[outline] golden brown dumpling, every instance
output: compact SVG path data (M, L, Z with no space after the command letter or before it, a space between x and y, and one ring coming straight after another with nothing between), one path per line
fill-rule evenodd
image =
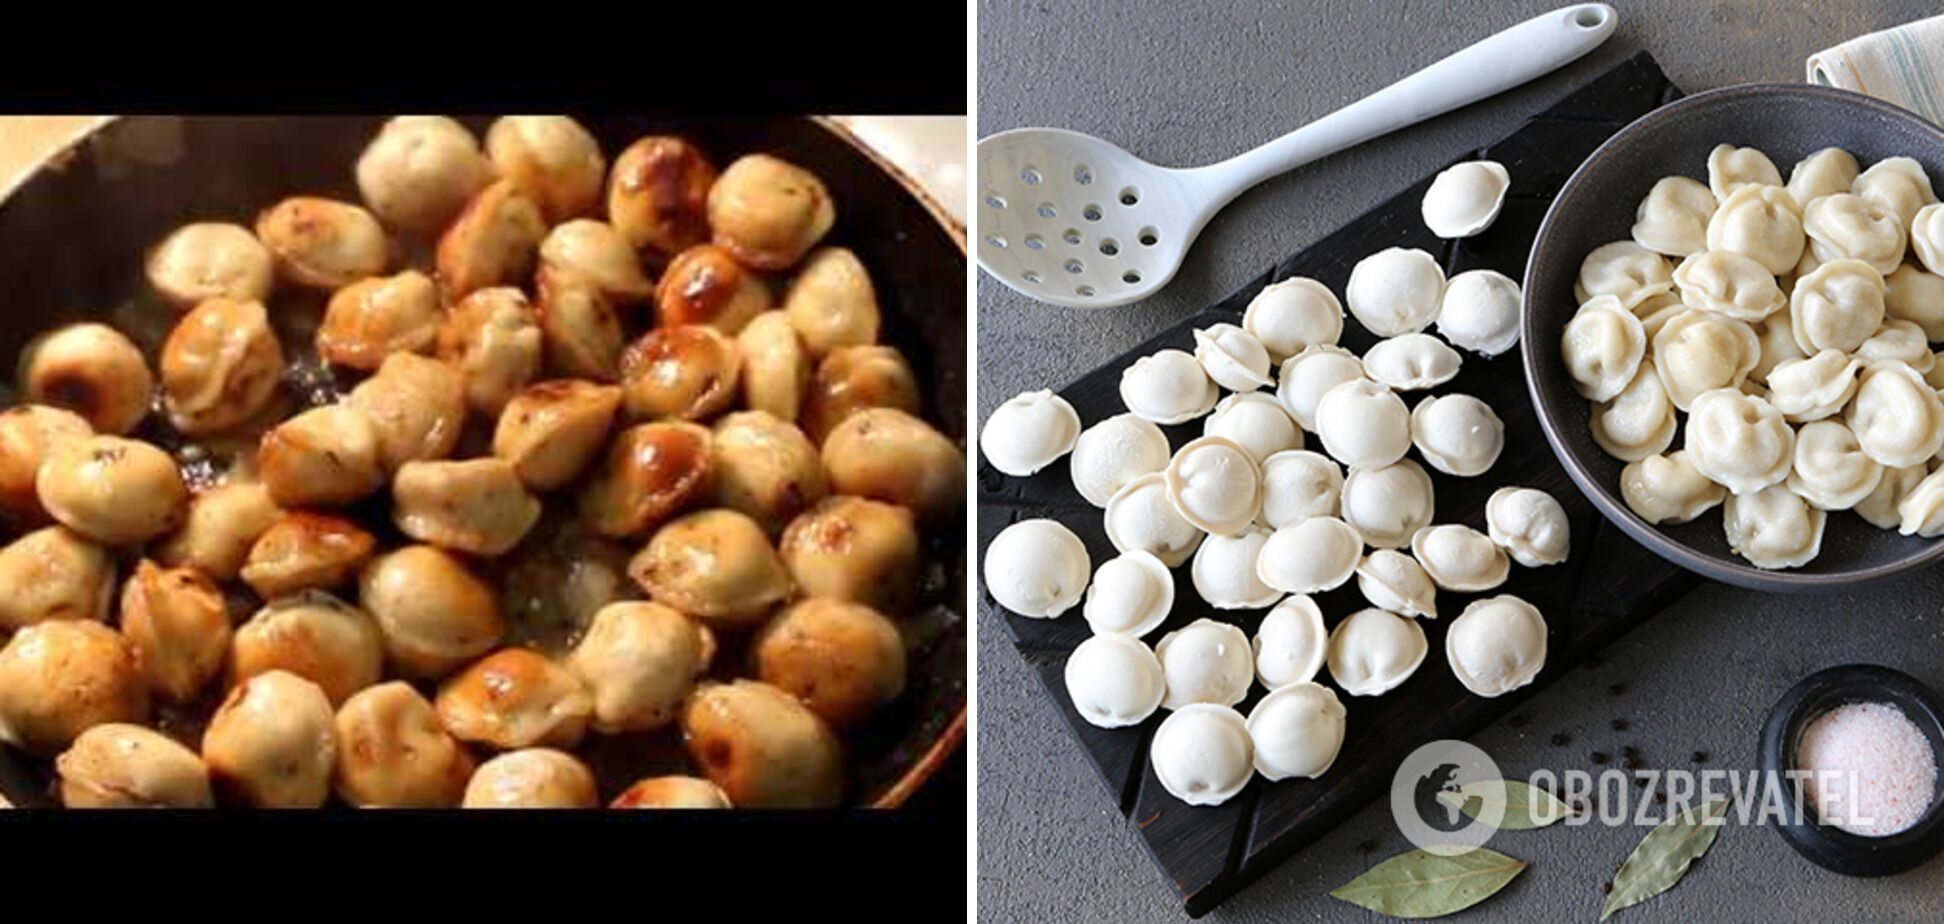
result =
M105 545L132 545L171 531L185 519L189 495L173 457L147 442L111 436L95 436L59 442L49 451L35 481L41 503L56 520L83 535Z
M579 759L561 751L548 748L529 748L499 755L480 765L466 787L462 807L496 809L535 808L595 808L599 806L598 794L592 773Z
M123 588L120 612L121 629L135 655L153 697L178 703L191 701L220 671L231 644L231 624L223 594L212 580L192 568L162 569L144 558Z
M829 231L835 220L834 205L824 185L812 173L778 158L760 153L739 158L727 167L708 192L707 211L714 242L729 249L742 263L763 270L779 270L793 265Z
M171 738L142 726L122 723L95 725L79 735L55 762L62 804L69 808L211 808L214 804L208 772L198 755Z
M465 376L467 401L474 410L496 416L510 397L539 374L543 355L543 336L525 295L515 287L492 287L474 291L447 310L438 338L438 357L458 368Z
M150 700L133 650L116 630L95 621L52 620L21 628L0 651L0 740L35 755L51 756L65 749L86 729L111 722L142 723L149 717Z
M621 793L608 807L615 809L727 809L733 807L719 786L707 780L691 776L671 775L640 780Z
M496 425L493 440L493 454L511 465L521 481L534 491L558 490L573 481L601 452L623 397L620 387L568 379L537 383L516 394L507 404Z
M922 564L921 545L913 513L907 508L859 497L831 497L789 523L780 541L780 554L795 583L805 595L860 603L890 615L904 614L917 594Z
M520 481L512 466L503 459L489 457L459 461L408 462L399 469L393 484L393 521L404 534L428 543L481 556L497 556L513 548L540 517L541 504Z
M640 537L681 510L694 500L706 496L712 465L711 433L707 428L684 422L660 422L636 425L618 434L578 496L579 513L598 534L619 538Z
M376 550L377 538L348 519L306 511L283 512L250 548L239 576L263 599L274 599L310 589L329 590L352 580Z
M626 349L619 362L627 414L633 421L669 418L704 420L726 411L736 397L741 358L737 342L711 327L699 325L651 329Z
M597 211L607 166L598 143L589 132L569 116L503 116L489 126L485 140L487 153L498 173L537 203L548 224L556 224Z
M388 659L396 671L413 678L440 678L497 646L506 629L494 590L451 554L430 545L413 545L379 556L367 565L360 578L360 602L378 623Z
M838 348L871 345L877 342L881 320L874 289L867 271L850 250L839 247L825 247L811 254L785 295L783 308L812 356L821 357Z
M964 456L960 447L921 419L892 408L870 408L844 419L823 442L822 455L833 492L873 498L908 507L933 523L945 521L963 509L966 473Z
M487 186L475 195L439 239L436 256L439 279L449 298L461 298L481 288L517 284L532 271L537 250L548 229L538 206L511 181L502 179Z
M358 385L345 399L345 403L365 413L374 426L380 462L387 471L395 471L408 461L442 459L452 454L462 432L468 412L464 375L456 367L438 360L409 353L395 353L386 358L376 374Z
M369 416L355 407L342 403L318 407L294 416L263 435L257 455L261 478L273 501L285 508L346 505L373 493L384 485L377 431Z
M743 358L741 381L743 402L749 409L764 411L786 421L797 422L812 374L811 357L783 311L766 311L752 319L738 334L737 339Z
M920 395L916 379L909 365L896 349L884 346L859 346L835 349L818 363L802 411L803 429L820 446L833 428L853 414L872 407L889 407L917 416L920 409Z
M831 725L841 728L858 724L902 692L906 681L906 649L896 624L868 606L832 599L811 598L792 605L767 624L756 638L753 655L756 677L793 695Z
M445 808L460 805L475 763L460 743L441 727L432 706L408 684L394 680L359 692L341 705L334 720L338 740L335 788L339 795L354 806L364 808Z
M543 336L545 367L560 377L589 379L600 382L613 382L619 379L621 355L626 342L619 318L612 304L596 285L581 276L558 273L544 267L537 279L537 320Z
M583 738L592 709L592 699L586 686L573 672L538 653L522 648L505 648L476 661L441 684L435 704L441 722L448 731L463 741L482 743L503 749L545 746L572 748Z
M0 550L0 634L49 620L83 620L106 621L116 576L115 562L106 549L61 526L50 526L23 536Z
M213 299L200 303L177 323L163 346L160 369L166 408L173 426L192 437L235 429L266 409L275 399L286 358L262 302Z
M718 174L701 150L681 138L666 136L648 136L635 141L616 158L607 185L607 209L610 221L633 246L673 254L706 240L709 233L707 214L708 193Z
M282 514L261 482L239 481L206 488L191 496L184 524L153 551L156 561L172 567L192 567L217 580L232 580L238 576L254 544Z
M20 364L20 388L29 402L63 408L82 416L97 433L126 434L134 429L148 413L155 381L139 348L123 334L101 323L76 323L38 337L23 350L24 361Z
M747 808L824 808L838 806L843 796L842 747L827 725L792 695L768 684L746 679L727 683L703 685L686 703L681 721L690 756L736 806Z
M567 667L584 683L592 698L592 723L595 730L607 734L654 730L674 722L679 705L710 665L716 644L709 631L673 608L655 602L629 601L610 604L597 612L590 628L566 660Z
M743 411L724 416L713 428L714 467L713 476L715 501L720 505L748 514L772 534L779 533L791 519L829 494L819 451L795 425L761 411Z
M172 232L150 251L144 264L148 281L155 291L178 308L187 309L213 297L244 301L262 301L271 293L274 271L271 254L249 229L232 223L199 222L185 225Z
M660 528L630 563L630 576L658 602L671 606L708 624L732 628L759 624L794 588L763 527L743 512L714 508L685 516Z
M491 181L495 172L472 133L461 123L443 116L408 115L389 119L361 154L355 166L355 178L365 204L388 226L427 236L441 230L479 189Z
M251 677L232 688L210 721L201 741L202 756L217 789L230 799L258 808L318 808L329 798L337 756L335 717L331 701L316 683L287 671L273 670Z
M333 290L384 272L389 256L389 243L380 224L371 213L355 205L322 198L299 196L285 199L259 215L255 228L258 239L270 250L281 277L301 286Z
M634 249L625 237L608 224L590 219L575 219L554 227L540 245L539 256L541 263L549 272L577 274L596 285L612 303L624 306L647 300L655 295L655 286L648 278Z
M55 442L89 437L93 432L86 420L71 411L46 405L30 404L0 410L0 520L17 529L33 528L53 521L41 504L35 486L35 478L49 449Z
M365 371L375 370L394 352L430 353L433 348L442 319L439 289L429 276L411 269L392 276L366 278L336 291L330 299L315 339L318 354L328 362Z
M769 288L757 273L742 266L725 248L711 244L701 244L682 251L670 262L656 289L657 325L667 327L694 324L709 325L726 334L736 335L754 318L771 308L772 298Z
M378 682L383 670L384 648L380 630L371 615L323 591L306 591L272 600L235 631L232 644L232 667L237 683L274 670L284 670L318 684L333 704L340 703L354 693Z

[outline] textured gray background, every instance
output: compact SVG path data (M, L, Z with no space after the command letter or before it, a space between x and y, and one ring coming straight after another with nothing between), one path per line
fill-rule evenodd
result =
M1326 113L1488 34L1562 3L1321 2L1100 4L1054 0L980 1L978 133L1043 124L1096 133L1160 165L1194 165L1220 160ZM1231 290L1273 261L1324 235L1449 160L1500 137L1568 90L1644 47L1686 92L1754 80L1802 80L1805 56L1844 39L1939 11L1927 2L1704 3L1611 1L1622 13L1618 33L1601 49L1550 78L1270 181L1234 202L1207 227L1175 282L1147 303L1089 313L1035 304L982 277L979 284L980 417L1018 391L1058 385ZM1540 769L1593 768L1587 752L1637 745L1651 767L1685 766L1692 750L1708 750L1714 767L1752 768L1758 726L1769 705L1794 681L1820 667L1854 661L1886 663L1944 685L1943 575L1934 570L1889 585L1837 596L1783 597L1705 586L1609 649L1600 666L1576 668L1522 709L1523 728L1502 721L1474 738L1512 776ZM979 627L979 902L982 921L1184 921L1171 890L997 622L984 616ZM1889 880L1851 880L1828 873L1793 854L1772 830L1730 827L1682 885L1615 920L1937 920L1944 917L1944 860ZM1598 889L1644 832L1638 828L1559 827L1500 835L1492 845L1532 864L1506 891L1454 920L1593 921L1602 903ZM1325 893L1407 846L1383 806L1375 804L1217 909L1207 921L1375 920ZM1574 736L1567 748L1548 743L1561 730ZM1625 733L1609 729L1615 717L1632 722Z

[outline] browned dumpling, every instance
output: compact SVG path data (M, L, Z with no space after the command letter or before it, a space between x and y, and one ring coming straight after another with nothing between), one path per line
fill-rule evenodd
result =
M769 288L757 273L741 266L726 248L711 244L700 244L682 251L670 262L656 289L657 323L661 326L699 324L708 325L726 334L736 335L753 319L771 308L772 296Z
M674 722L680 704L708 668L716 646L711 632L680 612L658 602L626 601L607 605L596 614L589 630L565 661L591 694L593 728L606 735L657 729Z
M408 684L394 680L359 692L340 706L334 721L338 741L335 789L346 802L360 808L447 808L459 805L474 770L474 761L461 744L441 727L432 706Z
M461 122L442 116L406 115L389 119L361 154L355 166L355 178L365 204L388 226L427 236L441 230L478 190L493 180L494 171L472 133Z
M379 682L383 668L384 648L380 630L371 615L323 591L306 591L270 601L233 634L232 667L237 683L274 670L284 670L317 684L333 704L341 703L353 693Z
M143 723L149 716L149 698L133 649L116 630L94 621L56 620L34 624L18 630L0 651L0 740L32 754L49 757L67 748L86 729L109 722Z
M350 581L376 551L376 538L352 521L339 517L306 511L291 511L279 515L248 550L247 562L240 570L241 578L263 599L274 599L310 589L329 590Z
M187 516L188 492L173 457L147 442L111 436L97 436L59 442L49 451L35 481L41 503L56 520L83 535L106 545L134 545L173 530Z
M797 420L812 373L811 358L784 311L776 310L757 315L738 334L737 339L743 359L740 379L743 403L753 410L764 411L780 419L793 422Z
M216 298L261 302L270 294L275 270L270 252L249 229L230 223L197 221L174 230L150 251L144 265L150 286L166 300L185 310L207 299Z
M493 453L511 465L522 482L535 492L561 489L578 477L606 445L608 432L622 401L619 387L565 378L537 383L519 392L508 403L498 420L493 439Z
M474 291L447 310L438 338L438 357L463 372L469 406L488 416L497 415L511 396L540 373L543 355L543 335L525 295L515 287L492 287Z
M607 185L607 208L609 219L633 246L673 254L708 239L707 201L718 172L698 148L682 139L668 136L648 136L635 141L616 158Z
M217 789L227 798L258 808L318 808L329 798L337 756L335 717L331 701L316 683L287 671L273 670L251 677L232 688L210 721L201 741L202 757Z
M833 492L868 497L908 507L930 522L943 522L963 509L966 472L964 455L956 444L921 419L894 408L870 408L846 418L824 441L821 453Z
M375 375L356 386L345 399L345 403L365 413L374 426L380 463L388 471L395 471L408 461L442 459L452 454L462 432L468 412L464 374L446 362L410 353L394 353L387 357Z
M522 648L505 648L479 660L441 684L435 703L443 727L459 739L509 750L537 746L572 748L583 738L593 706L588 689L573 672L538 653Z
M275 397L286 359L262 302L219 298L201 302L174 326L162 349L160 372L166 407L172 425L191 437L216 433L238 427L268 407Z
M468 783L462 804L464 808L508 809L522 808L596 808L600 804L593 774L580 760L564 752L548 748L529 748L499 755L481 764Z
M167 701L189 702L220 672L231 643L231 625L223 594L213 581L193 568L162 569L144 558L125 585L121 596L120 625L154 697Z
M389 243L377 219L361 207L328 199L299 196L285 199L259 215L255 228L258 239L270 250L281 278L306 287L334 290L384 272L389 256Z
M762 270L779 270L793 265L830 230L835 218L834 206L827 190L814 174L778 158L760 153L739 158L727 167L708 192L707 212L714 242L729 249L742 263Z
M766 625L756 639L752 655L756 677L793 695L832 726L840 728L857 725L902 692L907 678L905 645L896 625L879 612L860 604L824 598L811 598L792 605Z
M610 603L639 594L626 572L631 549L615 540L595 533L571 508L563 507L548 513L506 559L501 578L503 609L509 624L506 644L529 647L553 657L563 657L584 634L598 610Z
M51 445L58 441L87 438L93 432L85 419L70 411L46 405L30 404L0 410L0 519L15 529L33 528L53 521L41 504L35 486L36 476Z
M729 628L752 626L760 622L792 592L791 581L762 527L743 512L714 508L685 516L660 528L630 563L630 576L658 602L671 606L711 625Z
M713 428L714 465L713 476L714 498L719 505L747 513L772 534L779 533L790 520L829 494L818 448L793 424L762 411L742 411L724 416Z
M581 515L598 534L619 538L640 537L684 508L694 499L706 496L713 462L712 439L709 429L685 422L658 422L633 426L619 433L579 494L578 504Z
M509 463L502 459L489 457L459 461L409 462L399 468L393 484L393 521L403 533L424 542L481 556L498 556L513 548L540 517L541 503L525 488Z
M877 342L881 321L880 312L868 271L851 251L840 247L824 247L812 253L787 291L782 306L812 356L821 357L838 348L871 345Z
M543 336L545 367L557 376L589 379L600 382L613 382L619 380L621 355L625 345L625 337L618 314L612 304L596 285L581 276L554 272L544 267L537 277L536 317Z
M397 671L413 678L440 678L494 648L504 634L505 626L494 590L450 553L429 545L411 545L378 557L367 565L360 576L360 602L378 623L387 657Z
M97 433L125 434L133 430L148 413L155 381L139 348L122 333L100 323L76 323L38 337L25 348L20 369L20 388L29 402L67 409L83 417Z
M626 349L619 363L628 417L635 420L670 418L704 420L726 411L736 396L741 360L736 341L703 324L651 329Z
M485 140L487 154L502 177L517 186L537 203L549 224L556 224L597 211L607 164L598 143L589 132L569 116L503 116L490 125Z
M55 763L63 806L78 809L139 808L212 808L214 803L208 772L197 754L171 738L137 724L111 723L95 725L79 735Z
M616 809L728 809L733 807L721 788L707 780L689 776L671 775L640 780L621 793L608 807Z
M548 230L538 205L511 182L503 179L489 185L475 195L440 237L435 258L440 280L449 298L460 298L482 288L516 284L531 272L538 246Z
M328 362L365 371L375 371L393 352L431 353L442 321L439 289L430 276L412 269L391 276L366 278L336 291L329 300L315 339L318 354Z
M820 445L837 425L853 414L871 407L894 408L916 416L920 410L920 394L915 376L902 355L894 348L886 346L857 346L835 349L818 363L804 403L801 418L806 433Z
M779 552L794 581L805 595L861 603L888 615L904 614L916 596L922 568L921 546L913 513L903 507L859 497L831 497L792 521L782 535Z
M172 567L192 567L217 580L231 580L238 576L254 544L282 514L261 482L237 481L205 488L191 497L183 525L153 550L156 561Z
M681 721L690 756L735 806L747 808L818 808L839 805L843 794L842 747L825 722L793 696L769 684L747 679L702 686L686 703Z
M607 223L590 219L575 219L554 227L541 244L539 252L540 263L554 273L578 274L594 284L616 305L630 305L654 297L655 289L643 269L638 255L627 239Z
M371 495L385 484L376 427L365 412L346 403L321 406L292 417L263 435L257 457L261 478L272 499L281 507L341 506Z
M115 583L116 565L106 549L61 526L50 526L25 535L0 550L0 634L49 620L106 620Z

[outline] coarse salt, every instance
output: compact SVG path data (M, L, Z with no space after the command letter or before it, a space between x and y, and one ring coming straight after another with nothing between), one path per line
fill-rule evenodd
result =
M1806 798L1823 823L1860 836L1883 837L1907 830L1923 816L1934 800L1937 771L1932 745L1926 735L1897 706L1881 703L1852 703L1835 708L1816 719L1805 730L1797 746L1795 767L1810 774L1804 781Z

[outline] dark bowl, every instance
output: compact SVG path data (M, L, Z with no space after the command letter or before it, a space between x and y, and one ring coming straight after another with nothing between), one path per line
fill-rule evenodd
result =
M32 336L60 323L91 318L116 323L150 349L159 332L135 329L153 301L141 274L142 253L171 229L190 220L226 220L251 225L257 212L289 194L308 193L358 201L351 165L384 118L350 117L135 117L113 120L51 157L11 191L0 187L0 280L7 310L0 314L0 356L15 357ZM966 255L963 231L915 184L835 122L817 118L742 120L579 116L611 158L643 134L679 134L692 139L722 165L738 154L766 151L803 165L823 179L837 204L837 222L825 240L850 247L870 270L885 319L884 339L909 357L919 381L926 384L924 415L950 437L964 442L966 397ZM966 724L965 530L948 526L929 538L925 601L903 624L913 643L906 694L849 736L851 802L884 807L900 805L951 757L963 741ZM45 804L46 766L0 746L0 793L19 804ZM637 747L626 739L602 739L602 754L590 756L607 797L618 781L601 772L605 760L670 772L668 741ZM483 131L488 119L465 118L474 131Z
M1669 561L1709 578L1756 589L1788 591L1830 590L1881 579L1944 557L1944 543L1879 529L1849 511L1830 513L1819 556L1799 569L1771 571L1757 568L1729 551L1719 507L1686 524L1654 527L1630 510L1617 492L1623 463L1607 455L1591 438L1589 403L1576 393L1561 361L1559 335L1578 306L1572 290L1583 257L1598 245L1629 238L1636 208L1657 179L1680 174L1705 181L1707 153L1720 142L1759 148L1786 174L1792 164L1826 146L1842 146L1864 165L1890 156L1912 156L1934 177L1944 177L1944 131L1907 111L1872 98L1832 88L1789 84L1752 84L1705 92L1665 105L1622 129L1591 155L1565 183L1541 225L1526 268L1522 349L1529 390L1548 442L1580 490L1620 529Z

